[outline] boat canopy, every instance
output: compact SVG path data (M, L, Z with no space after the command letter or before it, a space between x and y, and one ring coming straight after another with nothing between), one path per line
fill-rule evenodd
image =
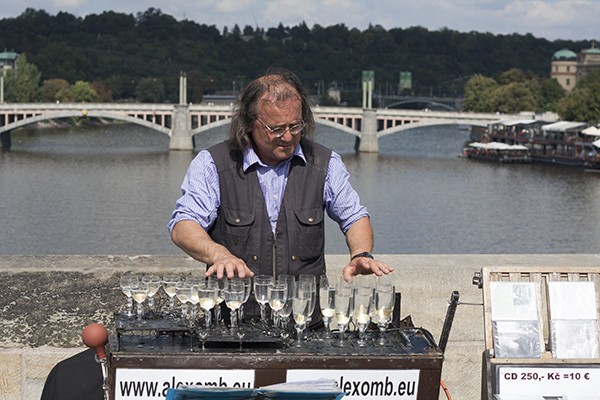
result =
M473 142L468 145L474 148L492 150L528 150L527 146L519 145L510 145L505 143L499 142L491 142L485 143L477 142Z
M594 126L591 126L583 130L582 131L583 134L591 136L599 136L600 138L600 129Z
M524 125L528 125L533 124L540 121L534 119L523 119L521 120L504 121L502 122L505 126Z
M553 123L542 126L542 130L546 131L565 132L579 129L586 126L587 124L583 122L559 121L554 123Z

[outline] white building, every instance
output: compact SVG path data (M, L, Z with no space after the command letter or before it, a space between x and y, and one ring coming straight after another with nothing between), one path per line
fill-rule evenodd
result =
M582 50L579 54L567 49L562 49L558 51L552 56L551 69L550 77L556 79L561 86L568 92L572 91L580 80L591 71L600 69L600 50L593 45L592 48Z

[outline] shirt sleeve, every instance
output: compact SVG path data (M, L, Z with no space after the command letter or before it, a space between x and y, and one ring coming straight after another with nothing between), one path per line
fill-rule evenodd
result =
M329 217L337 222L343 233L345 234L353 223L362 218L369 215L365 206L360 203L360 199L358 193L354 190L349 181L349 173L339 154L332 152L325 181L324 196L324 200L325 208Z
M207 231L216 219L218 210L220 206L220 192L219 181L216 166L212 157L207 150L203 150L193 159L186 173L181 186L182 196L177 200L175 209L172 214L168 227L171 233L175 224L183 220L188 220L195 221Z

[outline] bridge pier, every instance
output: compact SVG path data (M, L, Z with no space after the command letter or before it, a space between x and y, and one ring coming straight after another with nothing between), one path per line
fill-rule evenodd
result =
M357 146L355 146L359 152L367 152L378 153L377 121L377 115L375 109L363 109L363 118L361 134L360 138L357 138Z
M189 117L189 106L186 104L182 104L178 105L174 105L171 136L169 146L169 150L193 150L194 148L192 137L191 121Z
M8 131L0 133L0 141L1 147L5 150L10 150L12 144L11 139L11 131Z

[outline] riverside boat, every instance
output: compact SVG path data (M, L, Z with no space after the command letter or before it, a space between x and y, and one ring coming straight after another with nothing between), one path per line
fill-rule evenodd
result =
M477 142L471 142L463 150L464 157L480 160L504 163L531 163L531 158L528 147L522 145L514 144L512 145L500 142L489 142L485 143Z
M532 163L552 164L583 168L593 170L600 170L600 129L583 122L561 121L550 123L538 120L520 120L518 121L501 121L490 124L482 136L481 141L498 142L510 145L520 145L528 148Z

